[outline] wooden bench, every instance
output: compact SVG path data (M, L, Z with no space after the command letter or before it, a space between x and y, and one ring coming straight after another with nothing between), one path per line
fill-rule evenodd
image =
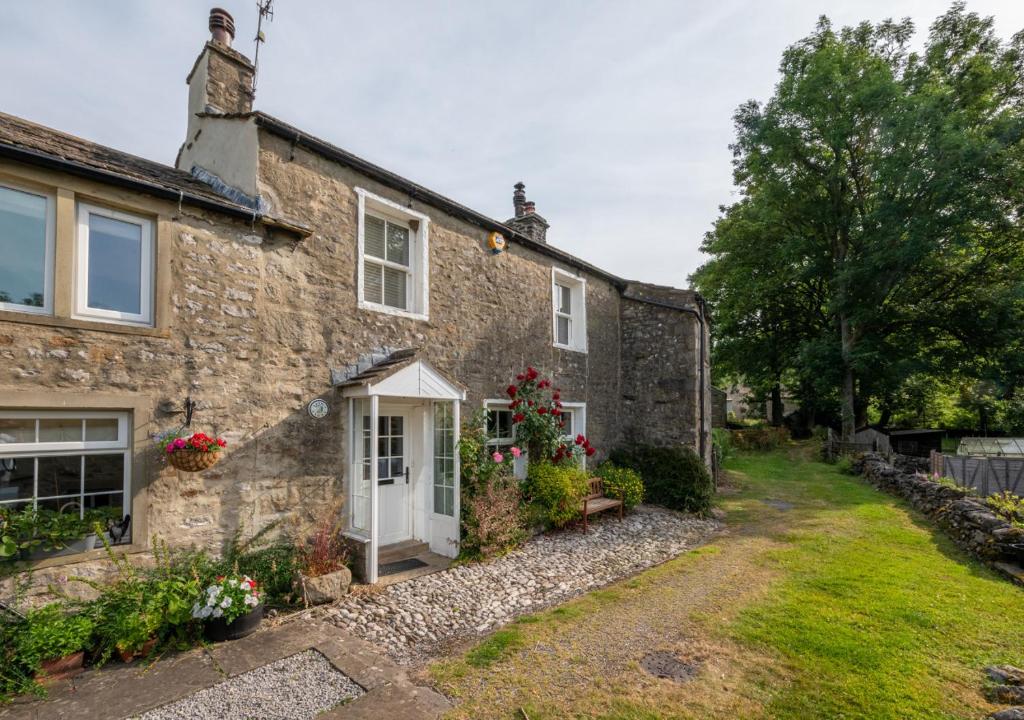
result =
M603 491L603 481L599 478L589 478L589 494L583 498L583 531L587 532L589 515L618 507L619 520L623 519L624 505L622 500L606 497Z

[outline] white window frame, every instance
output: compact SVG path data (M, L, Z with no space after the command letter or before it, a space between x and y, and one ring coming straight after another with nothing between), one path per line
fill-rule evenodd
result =
M124 456L124 478L121 490L95 492L88 495L109 495L122 494L122 514L132 514L131 477L131 464L132 460L129 413L116 411L84 411L0 410L0 419L36 419L35 432L37 440L33 442L0 444L0 457L52 457L97 454L102 455L114 454L109 451L116 451ZM82 421L82 440L74 442L39 442L39 420L77 419ZM113 441L85 441L85 422L90 419L116 419L118 423L118 439ZM2 505L20 505L28 503L37 508L39 501L71 496L52 496L38 497L38 476L31 498L3 501ZM77 498L85 498L84 483L80 488ZM84 512L84 502L79 507L81 517Z
M89 319L128 325L153 326L153 303L155 280L155 247L154 226L152 220L136 215L86 203L78 203L78 223L76 236L75 283L75 309L72 317L79 319ZM136 314L88 307L89 215L96 215L140 226L141 230L140 312Z
M55 194L5 181L0 184L3 188L44 198L46 202L45 240L44 267L44 290L43 307L36 307L14 302L0 302L0 310L36 314L53 315L53 281L55 257L56 198Z
M554 347L575 352L587 353L586 292L586 280L582 277L553 266L551 285L552 319L552 343ZM568 344L558 343L558 318L566 315L560 312L560 285L570 289L570 334Z
M515 411L509 409L510 399L490 398L484 400L482 404L485 411L493 410L510 412L514 415ZM514 459L513 472L514 477L521 480L526 478L528 461L527 453L525 448L521 448L522 452L519 458ZM513 422L512 429L513 434L511 439L492 439L488 437L487 447L502 451L516 444L516 424Z
M358 200L357 257L358 273L358 308L418 320L429 320L429 217L358 187L354 189ZM365 300L365 217L367 212L388 221L404 224L410 231L410 246L409 253L410 265L406 267L377 258L372 258L374 262L409 273L406 296L409 305L408 309L395 308L384 304Z
M562 436L563 441L575 443L575 439L578 434L582 434L586 437L586 402L572 402L562 401L562 409L572 411L574 422L570 432ZM581 458L581 467L585 469L587 462L587 458L584 454Z

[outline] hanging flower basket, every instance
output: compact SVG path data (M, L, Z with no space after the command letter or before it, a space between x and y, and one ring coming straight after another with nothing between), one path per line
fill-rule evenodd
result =
M181 435L179 431L164 434L156 437L169 464L180 471L189 472L199 472L210 468L220 460L222 448L226 447L226 443L221 437L214 438L200 432L187 436Z
M168 454L167 457L169 464L178 470L186 472L199 472L210 468L218 462L221 456L220 452L203 452L195 450L189 450L181 449Z

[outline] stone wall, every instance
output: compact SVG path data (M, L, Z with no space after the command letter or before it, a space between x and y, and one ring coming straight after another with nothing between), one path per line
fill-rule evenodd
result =
M466 419L489 398L500 398L513 375L530 363L560 386L564 402L586 402L587 432L598 451L595 464L628 433L652 443L700 445L699 324L689 312L624 297L615 279L562 264L548 255L515 243L499 256L488 252L485 231L261 130L260 143L260 192L271 205L314 229L305 240L81 179L7 163L0 170L64 192L155 218L160 256L166 259L157 283L158 326L138 330L59 318L0 318L0 407L89 408L90 398L107 397L107 406L132 410L135 429L133 481L136 550L143 550L153 534L179 546L196 546L218 553L237 530L248 533L301 514L344 492L344 401L330 385L330 369L355 363L365 354L382 347L421 347L431 365L468 389ZM430 317L426 322L360 309L357 304L357 186L430 216ZM179 410L187 394L199 402L193 427L226 437L229 448L218 466L196 475L167 469L147 437L180 424ZM552 347L551 274L554 265L585 277L589 354ZM43 567L34 578L35 591L70 574L97 575L107 571L96 553L75 559L75 565ZM327 398L334 410L323 420L310 419L304 408L315 397ZM0 582L0 598L11 593L11 579ZM676 297L692 304L693 293Z
M993 514L982 499L966 494L963 490L931 480L924 473L927 469L927 460L900 456L891 465L883 456L867 452L855 461L854 466L867 480L877 487L907 500L913 507L926 515L940 527L962 548L974 556L989 562L1024 564L1024 529L1013 526Z
M708 385L710 375L708 329L698 297L693 291L632 283L624 290L621 308L622 408L623 441L657 445L686 445L704 453L705 459L710 464L710 441L711 403Z

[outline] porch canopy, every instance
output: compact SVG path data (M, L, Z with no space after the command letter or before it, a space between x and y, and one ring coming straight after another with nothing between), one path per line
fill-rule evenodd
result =
M364 543L363 572L366 581L373 584L378 578L378 558L381 547L403 543L427 543L431 552L450 557L457 555L459 535L459 469L456 449L459 437L460 402L466 398L466 391L442 375L414 350L399 350L377 355L341 378L336 374L336 385L346 400L348 424L346 435L346 483L348 498L348 535Z

